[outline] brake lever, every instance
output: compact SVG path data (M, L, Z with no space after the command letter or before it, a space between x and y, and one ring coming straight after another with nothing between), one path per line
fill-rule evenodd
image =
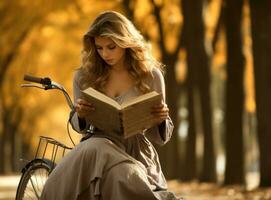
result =
M45 87L43 86L32 84L22 84L19 86L24 87L33 87L41 89L45 89Z

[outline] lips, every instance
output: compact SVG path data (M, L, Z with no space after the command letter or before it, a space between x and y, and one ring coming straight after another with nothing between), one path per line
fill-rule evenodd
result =
M110 63L114 60L112 59L106 59L105 62Z

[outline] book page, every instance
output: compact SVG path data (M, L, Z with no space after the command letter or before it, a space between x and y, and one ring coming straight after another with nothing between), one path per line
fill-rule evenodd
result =
M121 108L123 109L131 105L135 104L139 102L141 102L147 99L152 98L156 96L160 96L159 95L157 92L153 91L142 95L135 98L133 98L127 101L122 104L121 103Z
M118 109L122 108L121 107L116 101L102 93L90 87L82 91L84 93L88 95L93 97L94 98L99 99L99 100L111 105L117 108Z
M120 106L117 102L103 94L92 88L89 88L83 91L82 92L83 96L81 97L91 103L95 109L95 110L91 112L86 116L86 120L95 127L101 130L103 130L109 132L121 132L122 128L120 114Z
M132 103L126 104L125 109L124 107L122 111L123 119L124 137L127 138L133 135L141 132L145 129L152 127L154 124L154 117L151 112L153 106L161 103L162 99L162 95L155 92L155 93L152 94L138 99Z

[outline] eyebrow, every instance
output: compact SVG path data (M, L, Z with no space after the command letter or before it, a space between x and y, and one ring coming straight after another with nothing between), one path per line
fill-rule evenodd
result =
M113 45L117 45L113 42L110 43L104 46L108 47ZM103 47L100 45L95 43L95 47L97 48L98 47Z

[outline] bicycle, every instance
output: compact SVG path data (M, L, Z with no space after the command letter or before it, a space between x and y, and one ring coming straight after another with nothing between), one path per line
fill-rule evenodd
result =
M38 145L34 159L28 162L22 169L22 174L17 188L16 195L16 200L39 199L46 181L49 175L55 167L57 158L58 157L62 158L65 154L67 150L71 150L72 148L65 145L50 137L40 136ZM51 81L51 79L47 77L43 78L36 77L28 75L24 75L24 81L34 82L29 84L22 84L21 87L33 87L45 90L55 89L59 90L63 93L68 104L73 113L75 109L70 97L63 86L55 82ZM68 124L67 125L68 133L71 140L74 146L74 143L69 133ZM48 153L52 154L47 159ZM37 83L41 85L39 85L32 83ZM51 152L49 151L51 147ZM68 122L70 122L70 118Z

